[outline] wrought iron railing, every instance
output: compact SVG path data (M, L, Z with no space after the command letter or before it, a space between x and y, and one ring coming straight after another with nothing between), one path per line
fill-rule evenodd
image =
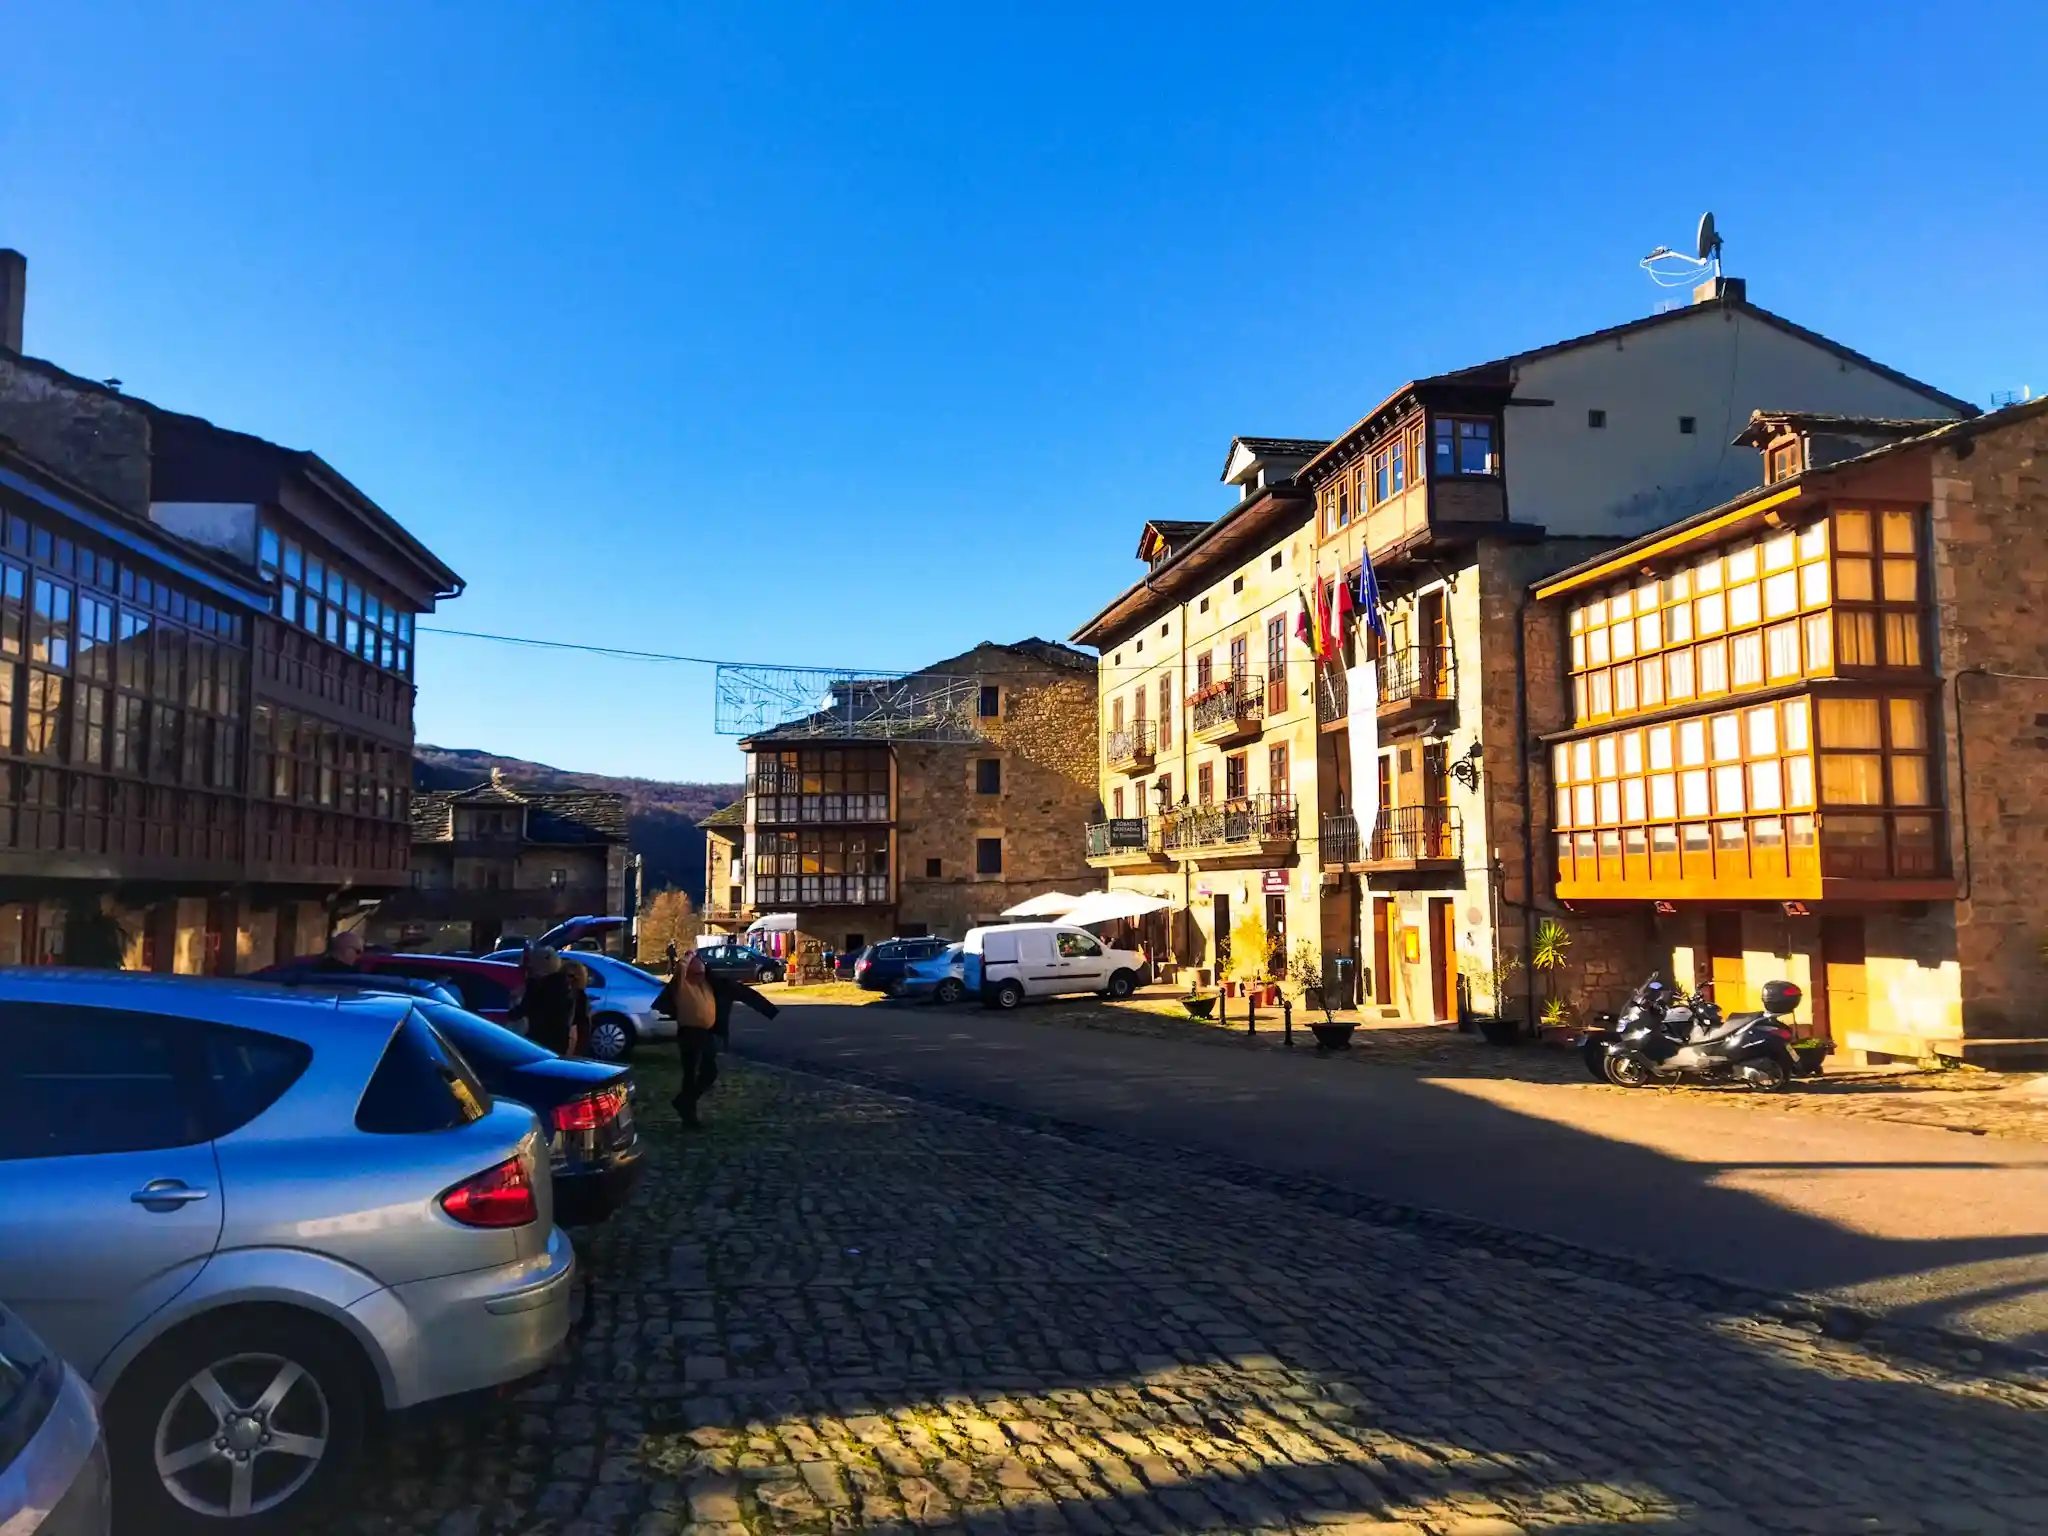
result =
M1218 680L1196 691L1189 700L1193 708L1193 729L1199 733L1227 725L1240 725L1263 719L1266 712L1266 695L1263 678L1254 674L1236 674Z
M1089 824L1086 829L1088 857L1094 858L1125 854L1134 855L1150 852L1158 847L1158 824L1149 818L1115 818L1104 822Z
M1140 720L1131 725L1113 730L1107 734L1106 757L1112 765L1133 763L1153 758L1156 750L1156 737L1154 725L1149 720Z
M1320 665L1316 668L1315 693L1318 724L1333 724L1348 719L1348 680L1345 671L1336 666Z
M1378 685L1380 703L1448 701L1455 698L1455 661L1447 648L1408 646L1382 657L1379 664Z
M1294 840L1298 835L1298 809L1292 794L1268 794L1211 805L1185 806L1161 815L1161 845L1167 849L1190 849L1259 844Z
M1382 809L1370 840L1363 839L1356 816L1349 812L1323 814L1319 832L1320 862L1325 865L1387 864L1461 860L1462 856L1462 824L1457 808L1441 805L1410 805Z

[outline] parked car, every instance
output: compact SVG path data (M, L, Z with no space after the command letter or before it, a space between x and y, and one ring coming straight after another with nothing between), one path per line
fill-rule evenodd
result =
M750 982L777 982L783 979L785 968L783 962L771 954L743 945L726 944L704 947L698 951L709 974L731 977Z
M834 973L837 980L847 982L855 980L858 963L868 952L868 946L861 946L837 954L834 963Z
M1141 953L1108 948L1099 937L1081 928L1059 923L1017 923L969 930L964 941L963 980L968 991L981 997L986 1005L1011 1010L1027 998L1078 992L1100 992L1114 998L1128 996L1139 985L1145 962Z
M9 1536L108 1536L111 1518L109 1470L97 1406L82 1378L5 1307L0 1305L0 1531Z
M897 995L908 965L915 961L931 959L946 949L948 941L933 937L889 939L869 948L856 964L854 979L863 989Z
M372 990L330 995L250 982L15 968L0 977L0 1295L91 1384L104 1402L115 1495L138 1533L299 1530L305 1510L335 1485L382 1413L501 1385L542 1369L567 1335L574 1252L554 1220L545 1138L531 1108L496 1099L412 997Z
M583 966L592 1025L583 1051L595 1059L608 1062L625 1060L638 1043L673 1040L678 1025L671 1016L655 1011L654 1004L666 984L664 979L616 957L582 950L563 950L562 961ZM499 951L492 959L517 961L520 951Z
M274 981L281 986L303 987L315 991L338 993L364 990L409 995L421 1000L460 1006L461 998L450 983L433 981L386 972L364 972L328 971L324 972L296 972L274 976L254 976L250 978Z
M371 950L362 955L356 974L400 976L439 983L455 994L465 1008L495 1023L503 1023L524 988L524 975L518 966L499 959L482 959L418 952ZM350 973L325 969L319 956L305 956L255 971L252 979L283 981L307 979L317 980Z
M963 945L952 944L935 955L908 963L898 986L898 995L909 1000L927 1000L942 1004L957 1004L968 995L964 979Z
M441 1035L457 1048L493 1097L514 1100L534 1110L549 1138L557 1223L568 1227L602 1222L623 1204L639 1174L641 1150L631 1113L631 1075L625 1067L591 1060L560 1057L507 1028L463 1009L439 984L385 974L358 975L330 972L282 984L307 992L357 993L380 990L414 996L420 1010Z

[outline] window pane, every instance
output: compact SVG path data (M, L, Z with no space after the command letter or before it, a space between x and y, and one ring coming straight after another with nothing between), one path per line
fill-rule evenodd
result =
M1827 612L1809 616L1803 620L1805 659L1805 672L1810 675L1824 675L1832 669L1832 626Z
M1674 644L1687 642L1693 638L1694 630L1692 621L1693 611L1690 602L1681 602L1666 611L1667 641Z
M1727 626L1727 600L1723 594L1714 592L1695 600L1695 612L1698 634L1705 636L1720 634Z
M1886 602L1911 603L1918 597L1918 568L1916 560L1908 559L1886 559L1883 563L1883 597Z
M1675 701L1689 699L1695 695L1695 677L1693 652L1689 647L1671 653L1666 657L1667 679L1667 697Z
M1912 554L1916 547L1916 517L1909 511L1887 511L1882 516L1882 531L1883 551L1888 554Z
M1588 663L1595 666L1604 665L1610 661L1610 630L1604 626L1590 632L1587 638L1588 643L1587 656Z
M1592 826L1595 821L1595 791L1593 785L1583 784L1574 788L1574 826Z
M1673 728L1668 725L1652 727L1645 735L1650 769L1656 770L1668 770L1674 766L1673 748L1674 742Z
M1615 668L1613 674L1614 711L1619 714L1632 713L1637 709L1636 684L1636 671L1633 665L1625 664Z
M1718 590L1722 581L1722 564L1719 556L1709 556L1702 559L1693 569L1693 582L1695 591L1703 593Z
M1784 759L1786 802L1789 806L1800 807L1812 806L1815 802L1812 764L1812 759L1805 755L1794 755Z
M1576 782L1583 782L1592 778L1592 743L1588 740L1583 739L1573 744L1573 771L1571 777Z
M1784 839L1784 824L1781 818L1770 817L1753 820L1750 829L1750 838L1752 845L1761 848L1778 849L1782 847Z
M1664 699L1665 662L1655 657L1638 663L1639 702L1643 708L1648 709L1661 705Z
M1583 670L1587 664L1586 640L1584 634L1574 634L1571 639L1571 667L1576 671Z
M1702 696L1726 692L1728 684L1727 665L1727 648L1725 640L1701 643L1697 649L1698 687Z
M1568 745L1560 743L1553 748L1553 774L1555 781L1561 784L1569 783L1572 777L1570 763L1570 749Z
M1799 604L1798 579L1796 572L1788 570L1769 577L1764 582L1763 594L1764 616L1770 618L1780 618L1795 612Z
M1823 561L1804 566L1800 569L1801 595L1802 606L1810 608L1822 606L1828 601L1828 564Z
M1753 581L1730 588L1728 595L1728 619L1730 628L1739 628L1758 623L1761 616L1759 587Z
M1730 643L1733 685L1737 687L1752 687L1760 685L1764 678L1763 641L1759 633L1751 632L1736 637Z
M1790 570L1795 558L1794 535L1789 529L1767 539L1763 546L1763 569L1768 572Z
M1749 805L1752 810L1767 811L1782 809L1783 803L1781 766L1777 759L1751 763L1749 767Z
M1836 562L1836 589L1838 598L1843 601L1857 602L1873 600L1874 592L1870 561L1862 559L1838 558Z
M1877 749L1881 744L1879 700L1867 698L1831 698L1819 700L1820 741L1825 747Z
M1891 804L1903 806L1918 806L1931 804L1928 757L1918 754L1907 754L1890 757L1891 787Z
M1754 757L1770 756L1776 754L1778 714L1775 706L1766 705L1746 711L1744 716L1748 755Z
M1556 822L1559 827L1569 827L1574 824L1572 810L1572 792L1569 787L1561 786L1555 791L1556 803Z
M1650 776L1649 782L1651 816L1662 821L1676 817L1676 789L1674 776L1668 773Z
M1625 620L1610 627L1611 654L1617 659L1625 659L1633 656L1635 652L1635 629L1632 621Z
M1685 772L1680 775L1681 806L1683 814L1690 816L1704 816L1709 810L1709 774L1704 769Z
M1731 586L1735 583L1754 579L1758 573L1759 560L1757 546L1750 542L1729 550L1726 556L1726 579Z
M1589 675L1589 705L1594 718L1606 717L1612 713L1610 673L1604 669Z
M1601 783L1598 787L1599 822L1604 825L1616 824L1620 819L1620 805L1619 786L1612 781Z
M1640 774L1643 770L1643 743L1641 730L1624 732L1620 739L1620 759L1622 772L1629 774Z
M1662 598L1667 604L1687 599L1691 594L1691 571L1681 570L1665 578L1662 584Z
M1871 530L1869 512L1858 510L1836 510L1833 515L1835 548L1839 551L1858 553L1868 552L1871 548Z
M1843 667L1871 667L1879 664L1875 615L1869 612L1837 612L1837 663Z
M1658 611L1652 610L1636 619L1636 640L1638 649L1644 653L1658 649L1662 642L1661 621Z
M1821 757L1821 790L1823 802L1831 804L1879 805L1884 803L1882 759L1875 754L1845 753L1824 753Z
M1826 554L1828 546L1826 521L1817 521L1799 530L1797 538L1799 558L1804 561Z
M1729 765L1713 770L1715 813L1723 815L1741 814L1744 809L1744 773L1741 765Z
M1810 717L1808 701L1802 697L1785 701L1783 708L1784 740L1787 750L1805 750L1810 744Z
M1609 600L1609 616L1611 620L1627 620L1633 615L1633 590L1626 590L1614 594Z
M1612 778L1616 776L1618 758L1616 738L1610 735L1600 737L1595 744L1595 766L1596 776L1602 778Z
M1897 613L1884 613L1885 660L1887 665L1893 667L1918 667L1921 663L1919 615L1915 612Z
M1640 778L1630 778L1622 781L1622 819L1631 822L1640 822L1646 819L1645 782Z
M1766 632L1766 667L1769 678L1774 681L1798 677L1801 671L1801 650L1798 626L1788 623L1774 626Z
M1908 698L1894 698L1887 702L1890 731L1890 746L1895 750L1923 750L1927 744L1925 712L1919 700Z
M1713 716L1710 723L1710 745L1713 762L1724 762L1739 759L1741 755L1741 740L1740 717L1733 712Z
M1707 761L1706 726L1704 721L1695 719L1681 722L1678 728L1679 757L1682 764L1689 767L1703 764Z

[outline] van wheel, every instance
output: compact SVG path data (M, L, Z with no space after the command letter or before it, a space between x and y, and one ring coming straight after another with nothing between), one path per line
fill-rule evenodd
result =
M1128 970L1118 970L1109 977L1106 989L1107 996L1113 999L1120 999L1130 996L1135 989L1136 981L1134 974Z
M1016 1009L1024 1000L1024 992L1020 983L1014 980L1006 980L997 984L992 993L994 1006L999 1010L1008 1011Z
M299 1530L345 1475L363 1443L371 1404L365 1367L349 1343L320 1323L277 1308L247 1308L208 1318L168 1336L133 1365L111 1395L107 1418L116 1501L126 1525L140 1531L255 1536Z

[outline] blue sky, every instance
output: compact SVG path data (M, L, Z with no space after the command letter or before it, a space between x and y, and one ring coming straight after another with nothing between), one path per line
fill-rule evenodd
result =
M596 644L803 664L916 665L989 638L1062 637L1129 580L1143 519L1215 515L1232 495L1216 478L1232 433L1330 434L1404 379L1648 313L1661 297L1634 264L1654 244L1682 245L1711 205L1754 300L1967 398L2048 382L2048 188L2038 120L2048 15L2039 5L1823 7L796 5L134 5L18 0L0 26L0 241L30 254L29 350L168 405L323 453L469 579L442 623ZM679 778L735 775L704 669L563 657L436 636L420 647L420 737L597 770Z

